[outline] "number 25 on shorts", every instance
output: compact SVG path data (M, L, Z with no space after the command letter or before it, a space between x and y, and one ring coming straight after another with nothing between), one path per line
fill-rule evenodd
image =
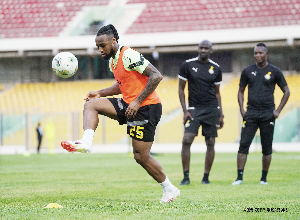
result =
M144 127L138 126L132 126L130 129L130 136L134 137L135 136L136 138L143 139L143 131L141 131L145 128Z

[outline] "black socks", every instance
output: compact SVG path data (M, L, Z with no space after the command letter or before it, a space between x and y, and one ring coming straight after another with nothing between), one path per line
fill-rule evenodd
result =
M266 171L262 170L262 176L260 181L262 181L266 182L266 178L268 173L268 171Z
M201 180L205 181L209 181L208 180L209 173L204 173L203 179Z
M184 179L187 180L189 179L189 170L185 171L184 172Z
M241 169L239 170L237 170L237 175L238 173L237 180L243 180L243 171L245 170Z

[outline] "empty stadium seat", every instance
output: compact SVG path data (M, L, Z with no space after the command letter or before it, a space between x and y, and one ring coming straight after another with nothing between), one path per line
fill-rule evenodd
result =
M222 29L243 28L300 24L299 11L300 0L296 0L276 1L275 5L273 1L268 1L252 0L254 1L226 0L199 1L193 0L188 1L178 0L168 0L164 1L156 0L129 0L126 4L143 3L147 5L141 14L127 31L128 34L137 33L170 32ZM83 6L104 5L108 4L110 0L83 0L79 1L63 0L56 1L46 0L40 1L0 1L0 29L1 37L8 38L57 36L72 18ZM44 31L34 31L30 32L22 28L33 28L36 27L45 27Z
M90 5L90 6L97 5L104 5L108 4L109 0L98 0L92 1L88 0L76 1L64 0L54 1L50 0L34 1L11 1L5 0L7 1L0 1L0 29L1 37L6 38L31 37L42 37L57 36L67 24L75 14L76 12L80 11L83 6ZM35 29L38 31L31 30L35 27L46 27L45 31L40 31L39 29ZM52 23L50 27L48 23Z
M0 96L0 103L5 103L0 107L3 113L22 113L31 112L33 108L39 112L54 112L65 111L69 112L76 111L82 111L83 109L84 100L83 99L89 91L96 90L108 87L115 83L114 78L109 80L77 81L73 82L41 83L19 84L12 88L1 93ZM165 77L156 90L163 104L163 114L167 114L179 108L181 108L178 96L178 79L167 78ZM238 107L237 98L239 79L235 77L223 87L221 92L222 96L222 103L224 108L229 107ZM299 98L300 90L298 86L300 83L300 75L287 75L286 79L290 88L291 92L289 103L295 101L300 102ZM281 90L277 87L275 90L275 94L276 106L278 106L282 96ZM245 101L247 98L247 91L245 94Z
M51 115L56 119L57 137L60 141L66 138L66 127L70 120L68 117L72 117L72 112L77 112L80 117L80 129L82 126L82 112L85 101L83 99L89 91L108 87L114 84L116 80L112 79L110 80L76 81L49 83L41 83L19 84L12 88L1 93L0 98L1 114L8 115L24 115L27 113L33 113L30 115ZM178 94L178 79L174 79L165 77L156 90L162 102L163 108L162 122L158 127L157 131L159 143L178 143L181 141L183 132L182 119L182 112ZM235 77L221 87L222 104L225 117L225 126L218 134L218 142L235 142L239 139L241 121L237 99L237 94L239 82L239 78ZM122 141L126 136L126 126L119 126L118 123L110 119L106 119L105 125L106 135L106 143L117 143ZM300 85L300 75L287 75L286 79L291 91L291 95L286 107L285 107L281 117L292 107L299 106L300 100L299 96L300 92L299 83ZM276 106L278 106L282 96L282 92L277 86L274 94L275 96ZM96 144L102 143L102 130L98 129L94 139ZM9 137L4 143L11 143L16 144L13 138ZM204 138L197 138L195 142L203 142ZM102 121L103 117L99 117L99 124L103 126ZM24 128L19 135L24 137L25 133ZM247 100L247 90L245 93L245 100ZM118 137L116 137L115 133L118 133Z
M276 3L269 1L261 1L257 0L251 1L229 0L215 0L202 3L198 1L191 1L173 0L163 1L131 0L126 3L146 3L147 6L132 26L127 32L128 34L139 33L149 33L158 32L202 30L222 29L243 28L268 26L289 25L300 24L299 15L299 0L289 1L277 1ZM168 20L168 25L166 28L164 23Z

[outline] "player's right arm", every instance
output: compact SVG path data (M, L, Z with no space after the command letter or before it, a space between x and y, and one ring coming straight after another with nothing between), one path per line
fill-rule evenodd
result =
M179 85L178 89L180 102L183 110L184 115L183 118L183 124L185 125L186 123L189 119L193 120L193 119L191 115L188 111L186 107L185 95L184 91L186 84L186 83L188 80L189 71L186 62L184 62L180 68L180 72L178 76L179 78Z
M107 88L96 91L90 91L84 99L84 100L88 101L92 99L97 98L103 97L116 95L121 94L121 93L118 83L115 83L115 84Z
M245 87L241 87L240 85L238 92L238 102L240 109L241 116L244 117L245 113L244 106L244 97Z
M245 89L248 84L248 80L246 67L242 72L241 74L239 86L238 95L238 102L240 109L241 116L244 117L245 113L244 106L244 95Z
M183 123L184 125L187 121L189 119L193 120L192 116L191 115L188 111L186 107L185 95L184 90L186 85L186 81L182 79L179 79L179 88L178 86L179 96L180 101L183 111L184 114L183 119Z

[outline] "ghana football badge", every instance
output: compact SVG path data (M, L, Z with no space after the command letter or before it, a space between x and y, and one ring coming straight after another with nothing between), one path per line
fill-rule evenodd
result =
M271 78L270 74L271 76L271 72L268 72L265 76L264 75L265 79L269 80Z
M214 68L212 65L208 71L211 75L212 74L214 73L213 67Z
M242 127L244 128L246 125L246 121L243 121L243 123Z

